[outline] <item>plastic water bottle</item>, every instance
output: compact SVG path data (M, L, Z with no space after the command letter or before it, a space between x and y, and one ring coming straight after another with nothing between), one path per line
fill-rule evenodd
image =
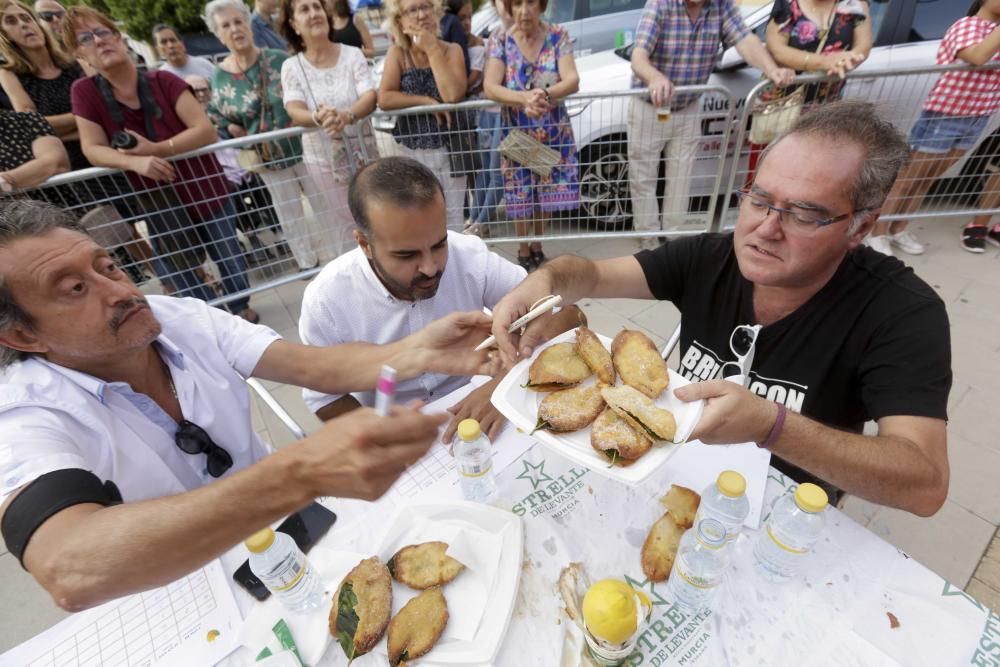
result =
M667 598L690 615L708 606L715 591L721 583L728 563L728 557L725 526L717 519L707 518L696 523L694 527L685 532L679 546L667 585Z
M738 472L731 470L726 470L719 475L716 482L705 489L702 494L700 504L694 521L696 526L702 519L712 518L721 522L726 531L726 540L731 543L736 540L750 511L749 502L745 494L746 486L745 478Z
M771 514L763 530L758 534L754 552L758 572L766 579L773 582L785 582L798 575L808 554L823 532L826 521L824 511L828 503L827 493L816 484L805 483L798 486L794 494L785 493L774 502Z
M245 544L250 553L249 561L250 569L288 610L295 612L303 612L316 608L323 603L324 591L322 583L316 571L294 541L292 537L282 532L276 532L269 528L264 528L245 540Z
M457 430L458 438L453 449L463 495L466 500L488 503L494 500L497 494L495 475L492 465L492 447L488 438L482 434L479 422L473 419L465 419L459 423Z

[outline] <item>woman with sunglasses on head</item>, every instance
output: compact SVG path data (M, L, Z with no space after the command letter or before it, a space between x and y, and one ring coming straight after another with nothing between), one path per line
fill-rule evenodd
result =
M366 58L373 58L375 54L374 44L366 23L362 16L351 11L350 3L346 0L331 0L328 5L328 10L332 18L334 27L332 41L360 49Z
M282 96L281 67L289 55L276 49L256 47L252 33L250 8L240 0L213 0L206 5L204 20L209 29L231 52L216 66L211 83L211 100L208 106L208 113L222 138L228 139L292 127L292 121L285 109ZM242 152L260 162L255 170L266 185L285 238L300 270L312 269L318 265L319 258L309 231L313 220L305 216L302 201L303 194L310 199L310 208L317 212L323 210L325 201L322 191L314 183L302 161L302 141L297 137L246 147Z
M490 38L483 86L487 97L503 104L504 136L515 129L525 133L536 142L559 151L560 161L547 176L542 176L507 156L501 158L507 219L516 220L517 236L542 235L547 221L553 212L575 210L579 205L579 166L573 133L563 99L579 90L579 79L568 32L560 26L547 23L541 19L549 0L502 0L513 21L512 28L496 31ZM518 252L518 262L530 272L546 260L540 241L521 243Z
M333 237L327 244L335 257L353 245L354 222L348 210L347 197L348 185L352 174L366 162L379 158L370 122L367 118L375 108L376 97L374 81L367 61L359 49L332 41L333 21L323 0L281 0L279 28L288 43L292 54L280 66L285 109L295 125L319 131L309 131L302 137L306 170L325 195Z
M443 9L440 0L387 0L385 7L394 43L387 52L379 93L379 106L384 112L441 103L450 104L460 102L466 98L467 83L465 62L461 46L441 40L438 35ZM415 159L437 174L445 193L448 229L462 231L464 218L465 176L453 176L447 134L452 118L446 113L398 116L392 132L402 155Z
M144 218L151 229L158 275L169 278L178 296L192 296L208 301L217 297L195 274L207 251L218 266L226 294L235 294L249 290L245 261L235 235L235 211L230 198L230 188L213 154L172 161L167 159L216 142L216 130L185 82L167 71L139 72L113 20L89 7L75 6L68 10L64 25L64 41L95 68L97 75L76 81L70 93L84 152L93 165L125 170L134 190L135 214ZM239 297L227 303L228 309L251 322L259 322L259 315L249 307L249 297Z

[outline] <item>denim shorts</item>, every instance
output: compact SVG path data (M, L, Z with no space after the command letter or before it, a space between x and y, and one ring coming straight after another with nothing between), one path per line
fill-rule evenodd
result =
M974 147L985 129L990 117L986 115L961 117L951 116L931 111L923 110L910 133L910 146L912 150L932 154L944 154L954 149L967 151Z

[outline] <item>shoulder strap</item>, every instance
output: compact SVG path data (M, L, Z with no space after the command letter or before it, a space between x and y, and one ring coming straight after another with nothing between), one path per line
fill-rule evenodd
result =
M137 95L144 118L146 133L146 137L152 141L157 141L157 134L153 122L154 118L158 120L162 117L162 111L155 99L149 80L139 71L137 82ZM98 73L95 77L95 82L101 94L107 109L113 120L124 130L124 116L119 102L114 96L111 84Z

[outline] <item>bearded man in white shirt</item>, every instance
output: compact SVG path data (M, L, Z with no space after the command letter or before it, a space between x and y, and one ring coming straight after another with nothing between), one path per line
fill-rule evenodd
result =
M490 309L527 276L524 269L489 250L479 237L447 231L445 199L439 179L426 167L410 158L388 157L368 165L356 174L349 188L349 204L357 227L354 234L359 247L329 263L305 290L299 324L300 340L310 345L332 345L351 342L390 343L418 331L428 323L454 312ZM491 439L497 436L505 421L489 401L499 377L482 385L449 410L454 415L443 437L449 443L460 420L475 418ZM397 384L397 398L401 403L410 400L433 401L468 383L468 376L431 372ZM303 390L304 401L324 421L363 405L372 406L374 393L336 394ZM560 310L545 331L549 337L586 322L576 306Z
M391 345L352 344L322 349L283 341L269 328L251 324L197 299L143 295L112 260L66 212L45 203L18 201L0 205L0 369L8 370L6 383L0 384L0 528L8 549L63 608L75 611L172 581L197 569L254 532L324 495L377 499L409 465L429 450L446 415L422 415L413 407L396 409L385 418L363 409L333 421L306 438L272 454L252 429L246 377L252 376L333 393L373 388L382 363L390 364L406 379L429 371L458 374L492 370L485 357L470 351L488 332L489 318L481 313L453 314Z

